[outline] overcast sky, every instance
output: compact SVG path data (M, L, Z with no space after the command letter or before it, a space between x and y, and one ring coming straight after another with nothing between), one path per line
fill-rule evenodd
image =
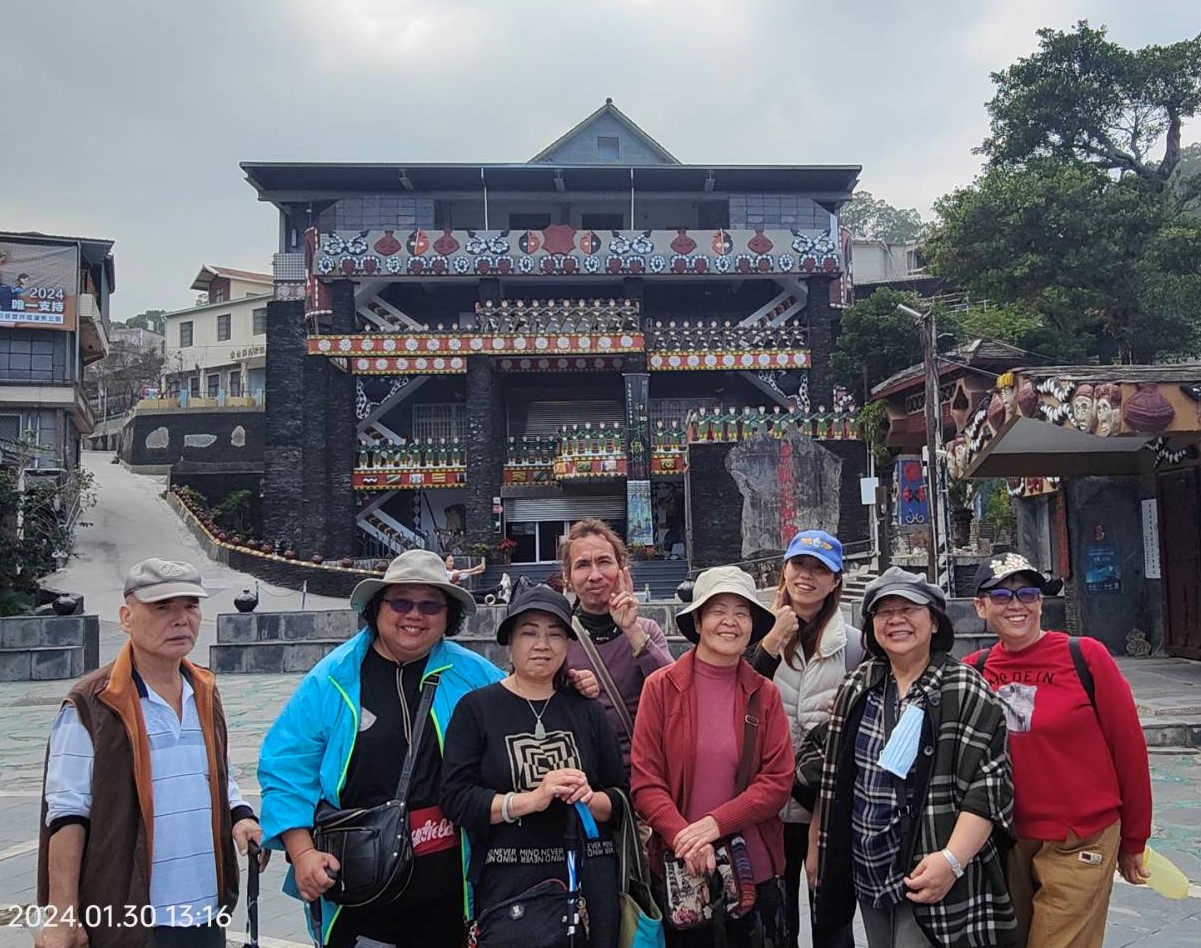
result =
M275 210L259 202L237 166L243 160L415 160L524 161L603 103L606 96L682 161L690 163L861 163L861 186L896 205L918 207L926 217L936 197L971 180L980 163L970 150L984 138L990 73L1035 50L1037 27L1067 28L1080 17L1109 26L1111 39L1130 47L1179 41L1201 31L1198 0L704 0L213 0L198 4L168 0L17 0L5 4L5 139L1 149L0 228L115 239L117 285L112 314L118 320L148 308L178 309L192 304L191 282L203 263L269 271L276 240ZM1186 129L1186 143L1201 137L1196 121Z

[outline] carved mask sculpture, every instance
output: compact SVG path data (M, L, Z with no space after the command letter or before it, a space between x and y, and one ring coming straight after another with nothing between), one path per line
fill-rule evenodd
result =
M1039 397L1030 378L1024 378L1021 383L1017 396L1018 406L1022 415L1027 418L1037 417Z
M1106 383L1096 387L1096 401L1095 405L1096 419L1095 433L1099 436L1106 437L1116 433L1120 427L1121 390L1118 385L1111 383Z
M1094 395L1094 387L1088 383L1082 383L1076 389L1071 401L1072 411L1071 418L1073 426L1083 432L1091 432L1096 423L1096 415Z

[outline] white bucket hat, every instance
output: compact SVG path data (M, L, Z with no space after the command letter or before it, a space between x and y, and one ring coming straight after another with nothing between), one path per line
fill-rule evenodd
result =
M675 622L681 633L693 643L700 642L695 620L705 602L717 595L725 593L736 595L746 600L751 606L753 623L750 642L755 643L770 631L775 621L775 615L759 602L753 579L745 572L736 566L722 566L711 568L700 573L695 582L692 603L675 614Z
M431 586L440 590L460 605L465 616L476 613L476 603L471 593L449 581L444 561L439 555L431 551L417 549L404 552L390 562L383 577L379 579L367 579L357 583L350 596L350 606L356 612L362 613L377 593L387 586L401 584L418 584Z

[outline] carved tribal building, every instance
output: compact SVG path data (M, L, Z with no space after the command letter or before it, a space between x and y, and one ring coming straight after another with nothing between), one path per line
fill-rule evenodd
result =
M378 559L412 546L472 554L488 548L521 563L551 563L567 524L585 515L608 519L647 557L705 565L783 548L797 527L824 526L853 541L868 534L856 480L867 462L848 398L833 389L827 365L845 287L846 245L837 214L857 182L858 166L727 166L682 164L609 102L525 164L244 163L247 180L280 211L280 244L267 318L265 511L266 533L308 553Z

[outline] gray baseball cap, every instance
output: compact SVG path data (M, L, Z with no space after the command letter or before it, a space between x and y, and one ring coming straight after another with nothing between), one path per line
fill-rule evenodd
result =
M135 564L127 574L124 586L124 596L132 595L142 603L152 603L178 597L208 598L208 594L203 587L202 577L198 569L190 563L163 560L158 558L151 558Z

